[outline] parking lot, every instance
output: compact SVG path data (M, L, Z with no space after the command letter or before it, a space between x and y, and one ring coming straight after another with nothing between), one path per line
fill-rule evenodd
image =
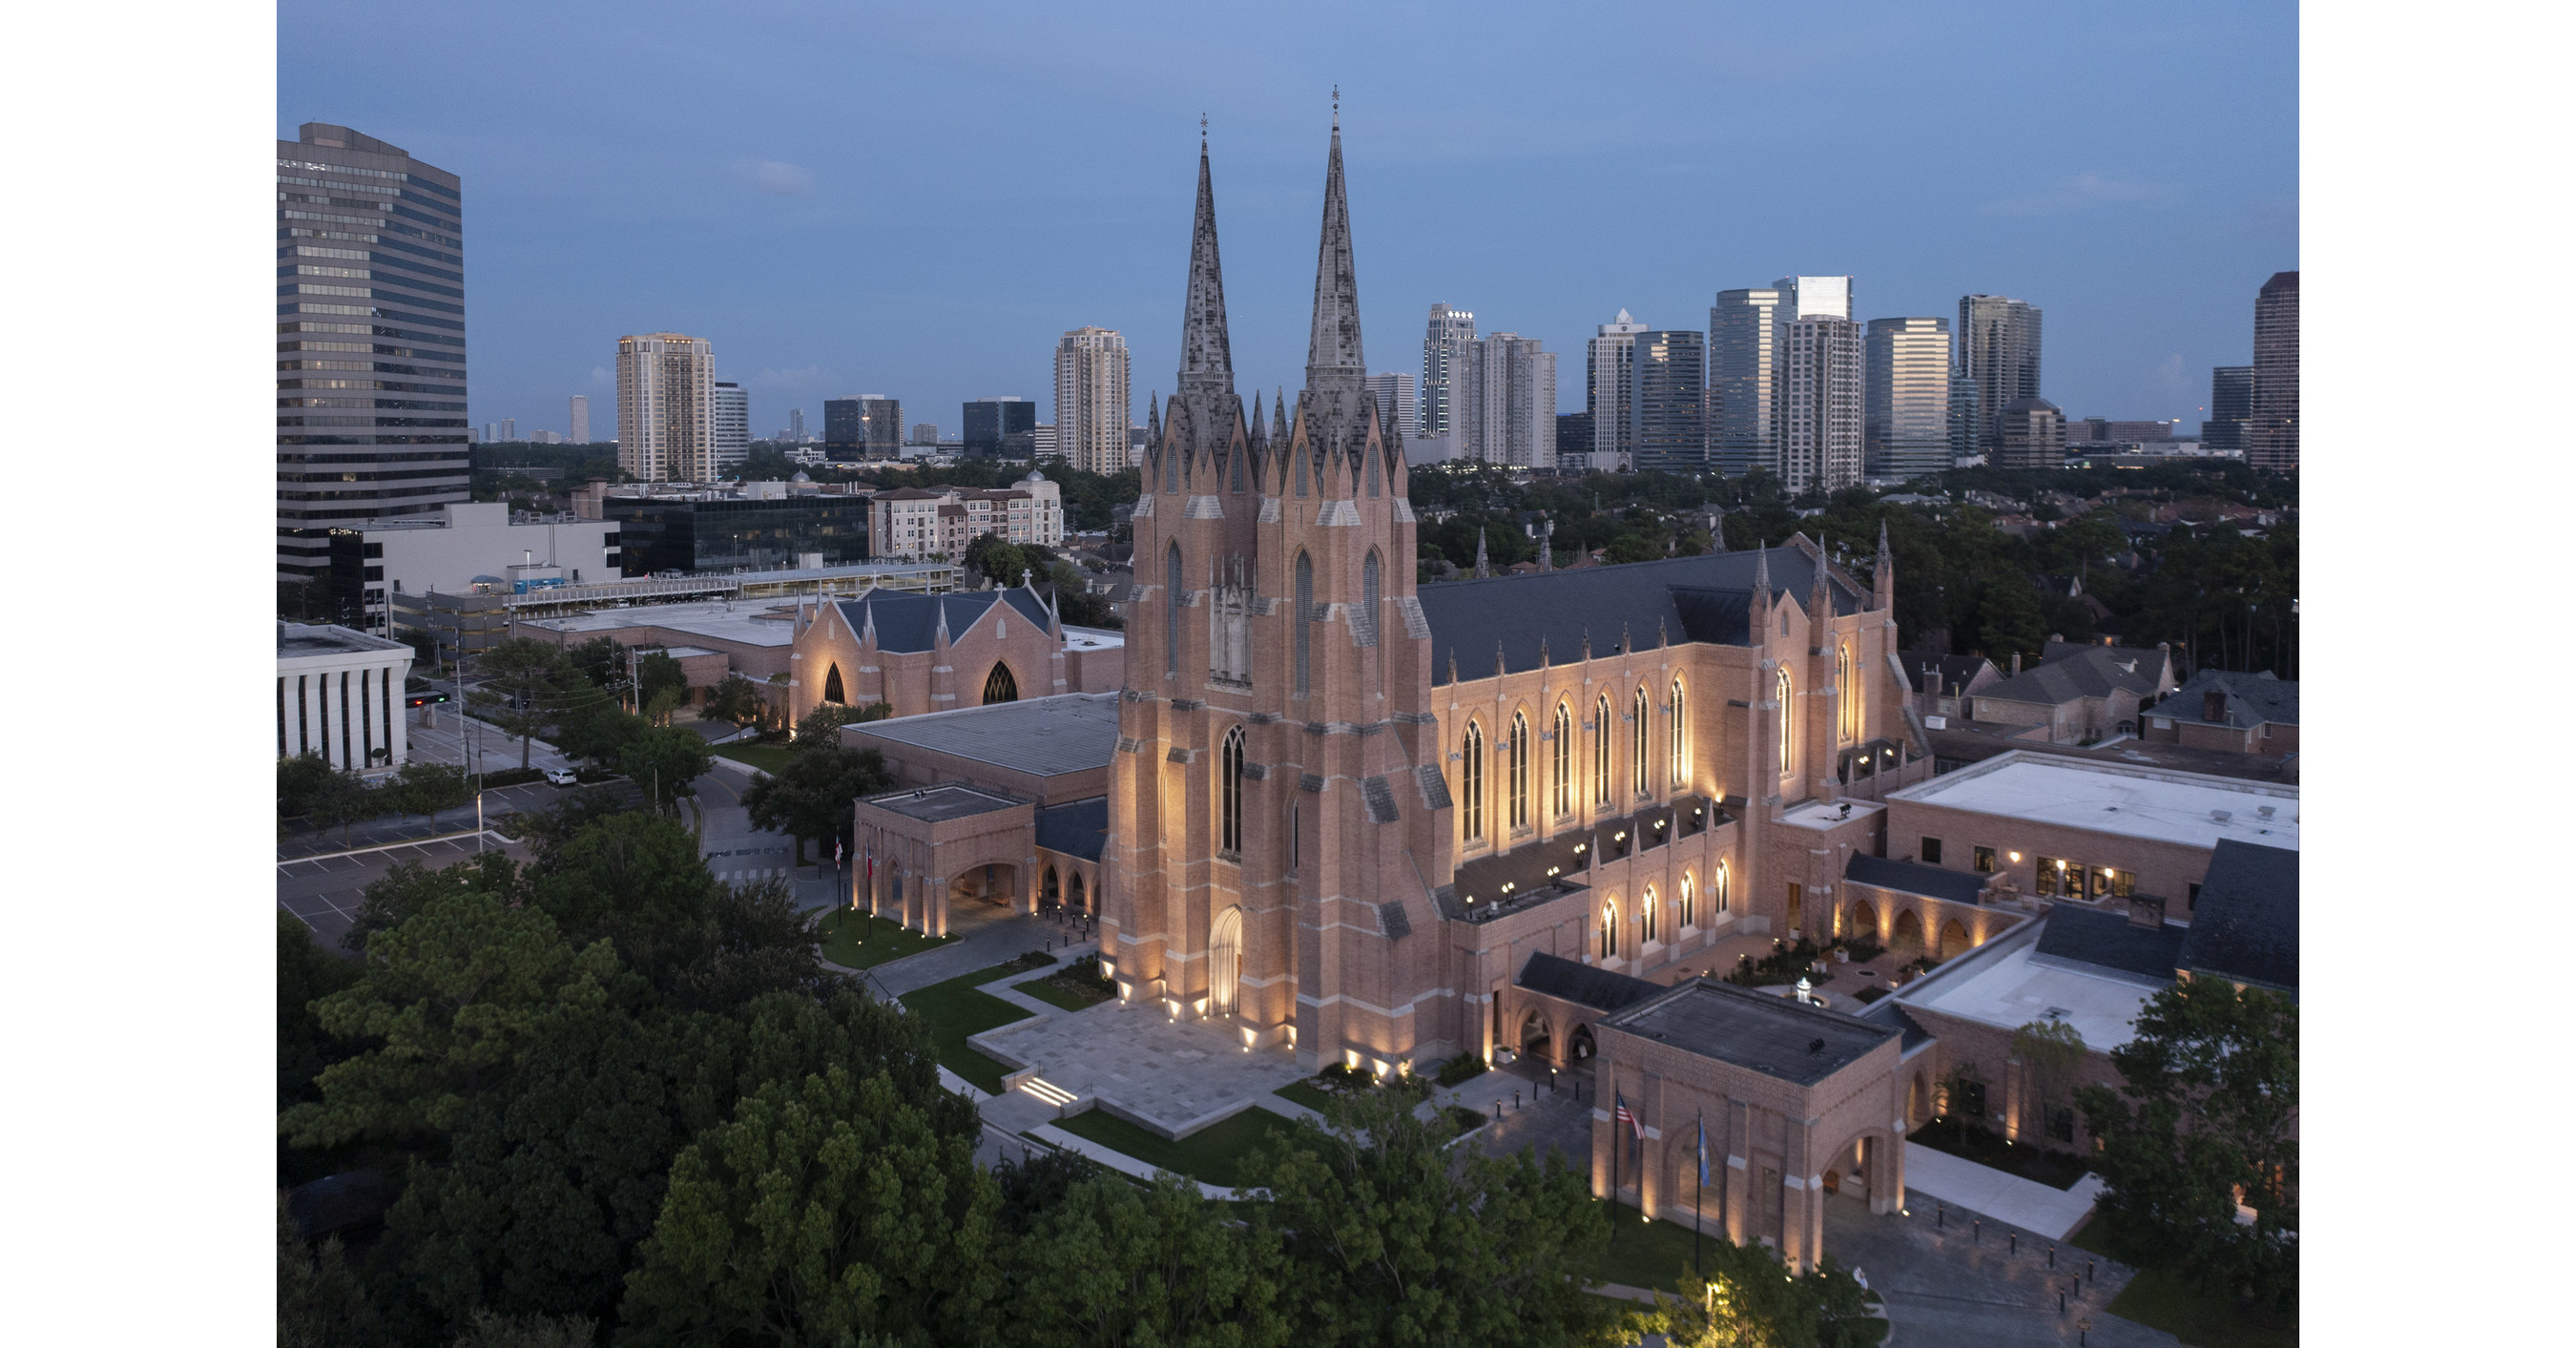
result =
M412 862L433 870L471 859L481 849L503 851L524 862L527 850L503 844L497 836L488 835L404 843L351 855L281 859L277 864L278 904L311 927L319 944L335 950L354 920L366 886L401 863Z

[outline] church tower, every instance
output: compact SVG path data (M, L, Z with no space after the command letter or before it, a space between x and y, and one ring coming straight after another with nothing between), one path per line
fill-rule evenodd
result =
M1178 391L1149 443L1135 525L1136 585L1127 616L1127 677L1112 787L1102 955L1127 996L1160 998L1177 1014L1234 1024L1247 1048L1293 1044L1301 1063L1410 1061L1436 1032L1437 914L1423 877L1448 875L1450 833L1427 705L1429 633L1414 598L1414 537L1400 437L1367 394L1337 113L1329 151L1305 390L1266 420L1247 414L1232 386L1208 162L1203 142Z

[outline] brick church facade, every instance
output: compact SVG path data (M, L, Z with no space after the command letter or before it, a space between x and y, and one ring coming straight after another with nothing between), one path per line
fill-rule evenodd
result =
M1265 409L1233 388L1209 163L1202 147L1177 393L1150 408L1102 874L1102 960L1127 994L1233 1027L1247 1047L1285 1046L1308 1068L1339 1061L1384 1071L1536 1044L1561 1061L1572 1037L1568 1008L1521 977L1538 955L1663 983L1726 936L1804 932L1821 940L1894 919L1842 890L1851 857L1884 855L1884 795L1932 773L1896 658L1892 563L1883 538L1866 579L1838 568L1818 543L1437 585L1419 593L1402 437L1367 396L1339 126L1330 145L1305 389Z

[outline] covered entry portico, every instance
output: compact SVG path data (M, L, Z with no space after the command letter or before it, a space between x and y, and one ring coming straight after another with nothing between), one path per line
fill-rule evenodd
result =
M1032 847L1034 804L985 788L945 785L896 792L855 801L855 836L869 872L857 902L873 914L897 919L905 928L936 936L949 935L956 903L977 901L1001 905L1013 914L1035 912L1036 894L1028 878L1037 871Z
M1904 1113L1900 1031L1787 997L1702 978L1615 1011L1599 1020L1593 1167L1594 1193L1611 1196L1615 1162L1618 1201L1635 1203L1646 1216L1690 1225L1696 1208L1701 1229L1744 1244L1774 1245L1794 1271L1811 1270L1822 1255L1823 1199L1829 1185L1885 1214L1904 1205ZM1698 1188L1699 1135L1705 1127L1709 1177L1704 1193ZM1637 1119L1634 1127L1614 1120L1613 1105L1623 1099Z

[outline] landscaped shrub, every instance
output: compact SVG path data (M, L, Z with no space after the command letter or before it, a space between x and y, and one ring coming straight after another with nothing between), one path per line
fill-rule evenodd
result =
M1453 1105L1446 1108L1445 1113L1460 1134L1471 1132L1489 1121L1486 1115L1475 1109L1460 1105Z
M1033 950L1020 955L1013 963L1019 968L1028 969L1046 968L1055 965L1058 961L1057 956L1042 950Z
M1483 1074L1488 1068L1484 1060L1474 1053L1463 1053L1442 1064L1435 1077L1439 1085L1445 1087L1454 1086Z

